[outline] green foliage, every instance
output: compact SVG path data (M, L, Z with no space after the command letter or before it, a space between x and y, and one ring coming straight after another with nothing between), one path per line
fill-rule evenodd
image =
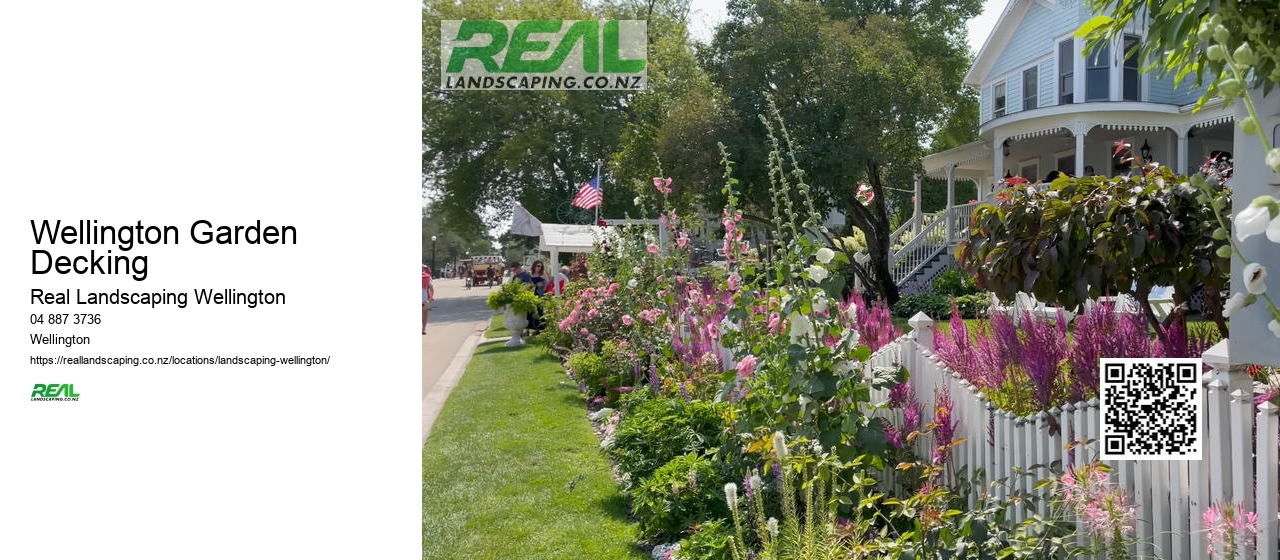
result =
M529 313L537 310L540 300L534 293L531 287L521 281L513 280L502 285L498 290L491 293L485 301L491 309L498 310L510 305L512 311L516 313Z
M1274 1L1246 2L1215 0L1089 0L1090 8L1099 15L1083 25L1078 33L1085 36L1091 45L1120 35L1134 22L1139 21L1149 29L1141 45L1141 53L1145 66L1161 75L1172 73L1179 82L1190 77L1197 86L1208 82L1209 87L1199 101L1199 106L1233 88L1220 88L1226 80L1244 80L1227 67L1228 55L1235 62L1252 67L1252 76L1260 79L1268 93L1280 80L1280 13ZM1145 14L1159 14L1149 18Z
M643 537L672 539L679 536L690 526L707 520L728 518L729 514L724 494L724 486L728 479L728 463L713 461L708 457L694 453L688 453L674 458L654 472L652 476L641 481L631 492L633 512L640 522L640 532Z
M651 396L646 392L635 392L623 400L627 411L618 426L609 454L622 472L629 475L633 483L637 483L677 456L689 453L698 453L718 445L725 425L721 415L721 405L703 401L686 402L682 399L671 399Z
M731 526L724 519L714 519L700 524L694 533L680 542L680 549L676 556L679 560L731 560L732 556L729 542L729 538L733 535Z
M729 8L730 19L722 25L702 58L714 83L724 90L735 118L721 139L740 162L742 209L771 219L787 208L771 195L768 130L757 116L770 113L770 95L793 132L796 163L807 173L820 214L836 208L843 211L848 222L864 231L873 264L865 277L867 288L890 302L897 301L897 288L887 267L890 225L887 203L892 188L909 190L924 150L920 140L951 117L952 108L973 98L961 85L969 57L963 39L964 21L981 11L981 3L974 0L923 5L903 2L792 2L784 0L733 0ZM875 198L865 207L854 197L860 183L870 184Z
M928 293L905 296L892 306L892 311L895 317L904 318L911 318L918 312L922 312L934 319L944 319L951 314L952 295L937 293ZM968 319L974 319L984 317L990 308L990 299L986 293L977 293L954 298L963 318Z
M949 315L951 301L949 296L933 293L906 295L891 307L894 316L902 318L910 318L918 312L922 312L935 319Z
M598 354L590 352L572 353L566 362L566 367L585 389L586 393L590 396L602 395L605 390L605 385L609 372L604 359Z
M980 289L977 286L974 277L958 270L952 269L943 272L933 281L933 292L940 294L945 294L960 297L979 293Z
M1003 300L1013 300L1017 291L1031 292L1039 301L1057 302L1070 310L1088 298L1129 293L1144 302L1152 286L1174 286L1176 302L1181 303L1201 285L1211 295L1220 292L1229 273L1229 261L1218 253L1227 241L1215 239L1212 232L1218 227L1212 215L1213 206L1230 207L1229 191L1212 187L1213 199L1201 193L1186 176L1175 176L1168 168L1160 168L1144 176L1108 178L1101 177L1061 178L1038 190L1023 183L1001 192L998 204L981 204L975 211L968 239L962 242L958 251L962 266L976 275L978 286L996 293Z

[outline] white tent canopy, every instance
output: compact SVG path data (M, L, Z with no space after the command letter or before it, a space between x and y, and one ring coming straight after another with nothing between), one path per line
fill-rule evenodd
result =
M606 228L593 225L555 224L540 224L541 230L539 237L539 251L557 253L561 252L580 253L588 253L592 252L595 241L604 237Z

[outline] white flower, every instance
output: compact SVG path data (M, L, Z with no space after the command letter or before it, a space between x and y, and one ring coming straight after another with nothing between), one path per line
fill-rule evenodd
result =
M845 360L835 364L834 371L837 375L844 375L856 371L857 363L851 360Z
M641 274L642 270L639 266L634 266L632 272L637 275Z
M1224 306L1223 315L1224 318L1229 318L1234 312L1247 306L1246 297L1243 292L1237 292L1230 297Z
M798 403L802 409L809 404L813 402L812 399L805 395L801 395L798 399Z
M779 532L779 526L778 521L775 517L770 517L766 523L768 531L772 539L777 539Z
M814 300L812 308L815 313L822 313L826 312L829 308L829 300L823 295L819 294Z
M780 466L785 466L787 455L787 448L784 435L780 431L775 433L773 440L773 448L778 460Z
M829 248L824 247L817 250L816 255L817 260L823 264L827 264L831 262L835 254L833 250Z
M855 253L854 258L855 262L861 265L866 265L870 260L870 255L867 253L859 251L860 252Z
M1242 242L1249 237L1262 233L1268 229L1268 222L1272 221L1270 215L1270 211L1266 206L1250 205L1240 212L1234 219L1234 226L1237 239Z
M1271 221L1266 230L1266 235L1269 240L1280 245L1280 216Z
M627 284L629 288L633 289L636 288L637 284L637 280L633 278L633 279L629 280Z
M1243 274L1245 281L1245 287L1248 292L1255 295L1266 293L1265 279L1267 274L1266 268L1258 263L1249 263L1244 267Z
M731 510L736 508L737 498L737 487L735 483L729 481L724 488L727 502Z
M813 335L813 328L811 320L806 316L794 312L787 318L790 325L790 337L792 343L796 343Z
M641 204L641 198L637 196L638 197L635 197L633 201L635 206L640 206Z
M1268 324L1268 329L1278 338L1280 338L1280 321L1272 319Z
M1266 165L1280 173L1280 146L1269 151L1265 159Z
M828 277L828 271L823 267L816 265L812 265L807 270L810 279L820 283Z

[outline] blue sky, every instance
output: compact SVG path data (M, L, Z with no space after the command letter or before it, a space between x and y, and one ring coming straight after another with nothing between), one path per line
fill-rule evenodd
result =
M709 39L715 26L726 18L726 0L691 0L690 29L694 37L703 40ZM1009 0L984 0L983 13L968 22L968 35L970 47L975 54L981 47L999 17L1000 13L1007 4Z

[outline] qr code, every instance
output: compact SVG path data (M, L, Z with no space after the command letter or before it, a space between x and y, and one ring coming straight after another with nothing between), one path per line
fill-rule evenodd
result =
M1111 359L1100 359L1101 382L1100 403L1101 421L1100 450L1102 460L1200 460L1202 456L1204 416L1203 391L1201 384L1202 360L1197 358L1182 359L1162 358Z

